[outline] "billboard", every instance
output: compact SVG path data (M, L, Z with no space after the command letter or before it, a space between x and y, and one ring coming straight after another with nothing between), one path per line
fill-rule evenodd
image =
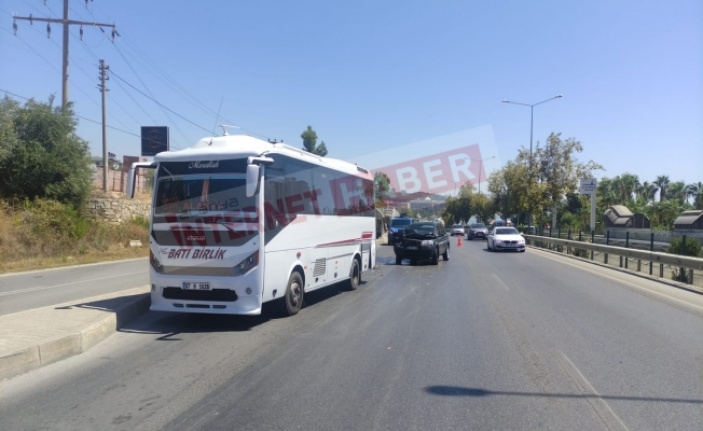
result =
M141 156L153 156L160 152L168 151L169 147L169 128L166 126L141 126Z

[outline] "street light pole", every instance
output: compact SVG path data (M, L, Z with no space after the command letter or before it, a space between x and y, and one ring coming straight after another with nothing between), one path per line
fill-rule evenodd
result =
M530 176L532 171L533 157L533 135L534 113L534 107L552 100L564 97L560 94L549 98L536 103L531 104L507 100L503 100L502 102L512 104L530 107L531 116L530 121L530 147L529 160ZM532 225L532 215L531 212L528 216L528 225Z
M492 159L496 157L494 156L490 156L492 157L489 157L479 160L479 165L478 186L478 193L480 196L481 192L481 173L483 169L483 167L482 163L486 160ZM475 159L470 159L473 160Z
M560 94L552 97L533 104L518 102L508 100L504 100L501 102L512 104L530 107L531 116L530 121L530 157L529 164L531 169L532 165L533 141L534 107L552 100L564 97Z

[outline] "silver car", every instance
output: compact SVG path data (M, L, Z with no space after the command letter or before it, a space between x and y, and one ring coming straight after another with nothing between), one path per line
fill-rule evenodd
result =
M489 234L487 238L487 248L489 251L510 250L525 252L525 239L515 227L504 227L496 226Z
M484 240L488 237L488 230L485 224L481 223L471 223L469 227L467 234L467 240L471 240L475 238L480 238Z
M452 226L451 233L452 236L457 235L461 235L461 236L465 235L465 229L464 225L460 224L455 224Z

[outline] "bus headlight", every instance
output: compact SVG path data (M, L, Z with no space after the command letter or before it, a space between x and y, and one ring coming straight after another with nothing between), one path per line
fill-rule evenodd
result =
M259 251L257 251L248 256L234 267L234 275L237 276L244 274L254 267L258 265L259 257Z
M160 261L158 259L150 249L150 263L152 267L155 271L159 273L163 273L164 268Z

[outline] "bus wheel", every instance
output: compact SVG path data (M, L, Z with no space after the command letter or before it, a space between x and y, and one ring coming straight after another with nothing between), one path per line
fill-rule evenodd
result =
M289 279L283 303L282 312L287 316L292 316L298 313L302 307L304 291L303 281L299 272L293 271Z
M347 284L349 290L356 290L359 286L361 282L361 273L360 269L359 262L355 257L352 261L350 271L350 277Z

